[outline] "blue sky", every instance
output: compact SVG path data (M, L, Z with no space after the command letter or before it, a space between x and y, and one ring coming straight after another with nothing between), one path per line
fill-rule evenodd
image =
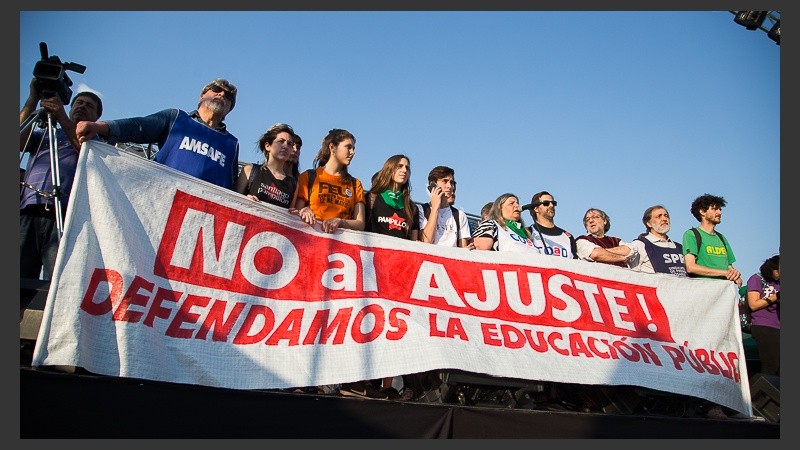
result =
M640 220L644 209L660 202L672 213L672 238L680 241L683 231L698 224L688 211L693 198L707 192L727 199L719 229L729 240L745 277L757 271L763 260L780 251L780 48L761 31L749 31L735 23L729 11L424 11L184 12L20 11L20 107L24 102L35 63L41 58L39 42L47 42L50 54L87 67L84 73L68 72L74 93L88 88L100 94L104 102L103 120L145 115L167 108L195 109L202 86L216 77L227 78L240 89L236 106L226 120L230 131L240 139L241 161L262 161L255 142L271 123L288 122L304 140L300 169L310 168L323 136L332 128L346 128L356 135L356 155L349 170L369 187L370 178L392 154L403 153L411 158L413 198L424 202L427 172L437 164L455 168L458 185L456 206L476 215L484 204L509 191L526 203L537 191L548 190L558 201L556 224L577 235L584 233L582 217L588 207L604 209L611 217L611 234L629 242L645 229Z

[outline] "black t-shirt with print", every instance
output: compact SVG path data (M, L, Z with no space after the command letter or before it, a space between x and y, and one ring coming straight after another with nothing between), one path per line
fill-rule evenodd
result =
M419 230L419 221L417 217L417 207L412 208L413 217L409 218L404 209L397 210L387 205L381 195L375 195L375 199L371 210L368 215L368 220L366 226L366 230L380 234L392 236L404 239L409 239L407 230L409 226L411 230Z

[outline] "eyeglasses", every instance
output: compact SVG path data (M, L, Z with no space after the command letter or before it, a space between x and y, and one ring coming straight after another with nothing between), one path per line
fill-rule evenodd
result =
M549 207L552 202L553 207L557 206L557 201L553 200L552 201L548 200L544 200L546 201L536 202L533 207L537 207L541 205L544 205L545 207Z
M592 219L602 219L602 216L598 215L592 215L590 216L586 216L584 219L584 223L587 222Z
M227 90L215 84L209 87L209 90L214 91L212 92L217 93L224 92L224 97L233 103L235 101L235 97L234 94Z

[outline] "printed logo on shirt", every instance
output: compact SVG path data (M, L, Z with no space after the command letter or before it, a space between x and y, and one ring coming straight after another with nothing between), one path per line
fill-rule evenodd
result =
M221 167L225 167L225 155L207 143L195 139L188 136L184 136L179 147L179 149L191 151L199 155L206 156L219 163Z
M317 198L320 204L325 204L336 205L343 208L351 208L353 203L353 194L349 189L345 189L341 186L327 183L320 181L319 184L319 190L317 194Z
M344 191L341 186L320 181L319 184L319 194L329 194L348 197L352 197L353 195L352 190L345 188Z
M663 254L664 263L669 264L674 264L678 263L683 264L685 263L685 258L683 254Z
M568 253L565 248L558 246L560 247L548 247L544 249L543 253L547 255L558 256L569 258Z
M515 233L511 232L512 233L508 233L509 237L513 240L518 242L524 244L529 247L534 247L534 244L532 240L525 238L524 238L520 236Z
M688 276L687 275L687 271L686 273L685 267L679 266L671 266L668 268L670 274L679 276L684 277Z
M546 241L546 245L543 245L542 240L538 236L534 236L533 246L539 250L543 254L553 256L558 256L566 258L570 258L569 253L566 248L556 243L549 240Z
M274 183L269 186L265 187L266 186L261 182L257 192L265 194L269 198L278 202L284 205L288 205L290 201L290 195L284 192L280 191L274 184Z
M402 230L408 227L407 221L403 218L394 213L391 217L379 216L377 219L378 223L388 223L388 229L391 230L395 229Z
M712 255L727 255L727 249L724 247L717 247L709 245L705 247L707 254Z

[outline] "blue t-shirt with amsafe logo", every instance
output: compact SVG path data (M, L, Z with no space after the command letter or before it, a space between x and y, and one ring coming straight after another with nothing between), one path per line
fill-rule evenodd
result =
M158 143L159 149L154 160L198 178L232 190L238 171L239 144L236 137L227 131L224 123L217 129L211 128L201 121L196 110L190 114L178 109L166 109L145 117L122 119L107 122L109 126L109 142Z

